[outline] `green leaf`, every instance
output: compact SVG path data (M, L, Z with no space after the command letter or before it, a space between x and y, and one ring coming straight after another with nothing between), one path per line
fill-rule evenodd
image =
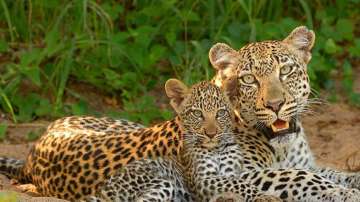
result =
M7 42L4 40L0 39L0 53L3 52L4 52L8 51L8 47L9 49Z
M1 140L5 139L7 128L7 124L3 123L1 124L0 125L0 140Z
M355 39L354 44L354 46L353 44L350 48L349 46L349 51L352 57L360 57L360 38L356 38L358 39Z
M326 53L331 54L337 53L340 49L340 47L338 47L334 40L330 38L325 42L325 46L324 48Z
M165 32L165 36L167 43L171 46L173 46L176 40L176 32L174 31L170 31L166 33Z
M88 105L86 101L80 100L78 103L71 105L71 110L74 115L84 115L88 114Z
M350 95L353 91L353 76L352 67L349 61L347 60L345 60L343 67L343 77L342 84L347 94Z
M16 32L13 27L13 26L10 15L9 9L6 1L4 0L0 0L0 3L2 7L1 11L4 16L8 26L8 30L10 35L11 41L12 42L16 41L15 40L15 37L14 32Z
M347 19L339 19L336 24L336 31L337 31L339 36L341 36L340 39L341 40L343 39L352 40L354 36L353 35L353 29L354 31L353 22L351 20Z
M0 98L1 103L0 103L3 107L3 109L7 110L11 115L14 122L17 123L16 114L15 116L14 110L12 104L9 99L7 95L5 94L4 89L3 91L0 87L0 94L1 100ZM10 86L8 83L8 87ZM13 81L15 81L14 79Z
M165 120L170 120L173 116L174 118L174 113L170 110L164 109L166 110L162 110L161 113L161 117Z
M105 12L109 14L112 20L115 20L120 17L120 14L123 13L124 9L122 5L118 3L114 2L113 3L107 2L103 1L105 2L100 6L104 9Z
M25 68L29 66L31 64L35 64L42 60L40 59L42 58L40 49L36 48L34 48L28 51L23 53L20 58L20 66L21 68Z
M61 65L61 74L59 75L60 79L58 87L56 94L56 99L54 109L54 113L56 114L58 113L59 115L62 108L62 100L63 96L66 86L66 84L70 75L71 68L73 67L73 63L74 61L73 59L75 47L75 41L73 41L64 56L65 57L62 64L58 64Z
M18 109L17 119L18 120L22 122L28 122L33 120L35 111L36 111L39 105L39 103L42 98L37 94L32 93L32 94L26 96L22 96L18 95L13 98L13 102L14 106Z
M34 141L38 139L40 137L41 133L38 131L31 131L27 134L26 139L29 141Z
M116 90L124 88L124 83L119 74L116 72L110 69L106 68L104 68L103 71L104 74L108 85L110 85L114 89Z
M126 41L129 37L129 34L126 32L117 32L119 33L115 33L111 35L111 42L117 45L120 45L126 43Z
M303 0L299 0L300 3L303 8L307 21L307 27L308 25L311 30L313 27L313 21L310 7L308 3L306 2L308 1Z
M185 9L187 10L182 10L181 12L182 20L190 22L195 22L200 21L200 18L198 14L190 10Z
M154 64L155 63L166 54L167 48L161 45L156 45L152 46L150 51L149 58L149 64L148 64L149 66ZM152 71L153 73L153 70Z
M50 57L54 55L57 52L64 46L65 42L66 41L61 41L60 43L60 33L58 29L56 28L54 28L48 32L47 33L45 38L46 48L45 48L43 53L48 57Z
M41 116L45 116L51 114L52 110L52 108L51 104L48 99L44 99L40 98L38 106L36 108L35 112L36 116L43 117Z
M41 85L40 70L38 66L30 66L26 67L22 69L22 73L26 75L32 82L38 86L42 86Z

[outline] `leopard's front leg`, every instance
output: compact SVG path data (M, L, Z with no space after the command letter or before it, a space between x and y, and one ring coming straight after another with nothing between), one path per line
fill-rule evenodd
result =
M226 201L238 202L242 201L251 202L255 201L258 202L279 202L283 201L279 198L274 196L266 195L260 191L259 191L257 187L237 177L214 176L200 179L195 181L194 185L195 193L197 200L203 202L207 201L218 202L228 202Z
M87 202L118 201L134 201L139 202L162 201L189 202L193 201L187 188L184 177L181 172L178 164L174 160L160 158L156 159L143 159L134 161L119 169L117 173L110 177L97 191L96 196L90 196L84 200Z
M335 170L331 168L324 168L318 167L315 165L312 167L308 169L313 172L314 172L323 177L337 184L340 184L348 188L353 188L360 189L360 173L352 173L340 171Z
M286 169L264 169L266 170L252 171L241 174L241 179L245 180L258 188L258 190L266 194L280 197L283 201L313 202L322 201L326 202L330 201L335 202L339 201L350 202L360 201L360 191L356 189L350 189L326 179L321 176L306 170Z

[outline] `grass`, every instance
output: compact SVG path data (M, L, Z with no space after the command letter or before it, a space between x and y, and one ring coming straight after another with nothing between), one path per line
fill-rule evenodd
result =
M349 102L360 106L360 96L352 90L354 65L359 63L360 50L359 23L360 14L353 8L360 7L359 0L338 1L322 0L313 1L307 0L259 0L255 1L245 0L230 1L208 0L204 1L176 0L157 1L153 0L126 1L106 0L53 1L35 0L0 0L0 109L7 113L14 122L28 122L40 118L52 119L70 114L99 114L88 103L82 92L75 92L71 87L70 83L80 83L91 86L118 101L122 110L111 110L105 113L110 116L126 118L147 124L152 121L166 119L171 116L171 112L156 105L157 99L151 93L163 85L165 80L171 77L177 77L189 84L205 79L210 79L214 73L208 61L207 51L215 42L226 42L238 49L250 41L274 39L283 39L295 26L306 25L316 31L317 38L312 61L309 66L309 72L313 88L331 90L333 95L338 96L344 91ZM334 73L342 76L342 86L338 91L334 91ZM66 98L72 98L73 102L65 102Z

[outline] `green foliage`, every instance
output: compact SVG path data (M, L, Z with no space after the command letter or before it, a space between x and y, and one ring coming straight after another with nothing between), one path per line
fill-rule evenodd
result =
M17 202L19 200L18 193L17 193L13 191L4 192L6 191L2 192L0 192L0 202Z
M360 93L357 93L353 91L353 87L354 77L352 67L349 61L347 60L345 60L345 61L342 68L343 68L343 78L342 82L343 88L347 94L347 95L349 98L350 103L354 104L356 106L360 107Z
M0 124L0 140L3 140L5 138L7 129L7 125L5 124Z
M189 84L212 77L213 71L208 62L208 50L216 42L226 42L234 47L239 48L249 42L272 39L282 39L295 27L303 24L315 30L317 37L312 60L309 66L309 72L313 88L318 89L334 89L333 73L340 73L343 77L342 89L346 90L349 100L353 103L359 103L359 96L352 91L353 79L353 66L360 55L360 39L356 35L359 31L356 24L359 20L359 14L354 8L359 7L359 0L340 1L320 0L316 1L304 0L297 1L273 0L202 1L178 0L145 0L131 1L99 0L58 1L32 0L27 1L19 0L0 0L0 108L8 113L16 121L25 122L41 117L53 118L73 114L80 115L92 113L97 114L82 95L83 92L73 93L70 83L83 83L121 101L123 111L117 112L112 110L107 113L117 118L121 117L147 124L155 119L165 119L170 117L172 112L155 107L157 100L149 93L162 86L167 78L177 77ZM69 97L75 99L74 103L63 102Z
M41 134L42 134L46 131L45 130L44 128L36 128L38 129L31 130L31 131L27 133L26 138L27 141L33 141L39 138Z

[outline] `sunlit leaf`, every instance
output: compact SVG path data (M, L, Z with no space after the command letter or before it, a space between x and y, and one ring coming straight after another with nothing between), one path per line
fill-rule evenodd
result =
M325 44L325 52L329 54L333 54L339 51L340 50L340 46L339 48L333 39L328 39Z

